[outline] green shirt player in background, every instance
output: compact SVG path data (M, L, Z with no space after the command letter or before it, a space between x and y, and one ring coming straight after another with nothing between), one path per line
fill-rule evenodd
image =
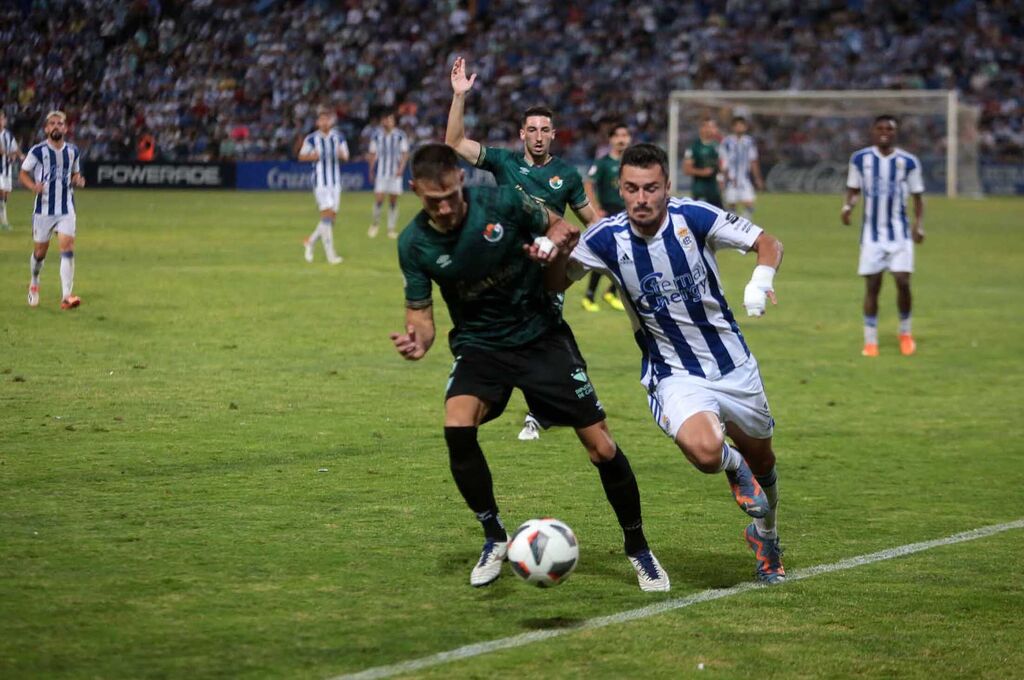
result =
M685 174L693 178L691 191L693 199L704 201L719 208L723 207L719 180L718 176L721 168L721 163L718 151L718 140L720 136L717 125L713 119L707 117L700 123L699 136L685 152L683 170Z
M608 129L609 153L595 161L589 170L585 187L598 218L602 218L619 213L626 209L619 191L619 171L622 154L631 142L631 134L628 127L623 123L616 122ZM597 288L602 275L596 271L591 273L582 303L583 308L589 312L598 312L600 308L595 300ZM614 280L602 297L610 307L623 312L624 307L618 296Z
M438 284L453 323L448 342L455 359L446 387L444 432L452 475L462 496L482 525L486 542L469 579L472 586L485 586L499 578L509 541L499 515L489 468L478 442L478 426L501 415L514 388L522 390L531 409L553 423L573 427L593 462L624 534L624 547L643 591L669 591L670 581L651 551L643 533L639 490L628 460L609 433L604 414L571 331L552 304L544 284L544 270L525 251L548 261L570 250L578 240L580 231L513 186L464 188L464 175L454 151L443 144L426 144L412 158L413 188L424 208L400 235L398 246L400 264L405 283L405 332L390 334L397 351L407 360L421 360L435 341L431 283Z
M464 160L493 174L498 185L518 187L561 217L568 206L586 227L597 221L597 215L587 198L579 172L571 165L550 154L550 148L555 136L552 111L543 105L527 108L521 119L520 139L524 142L523 152L514 152L496 147L488 147L466 137L464 121L465 99L476 80L476 74L467 77L465 58L456 57L451 72L453 95L446 132L446 142ZM527 413L519 440L538 440L541 429L546 429L552 425L532 413ZM564 299L563 294L552 294L552 303L560 314Z

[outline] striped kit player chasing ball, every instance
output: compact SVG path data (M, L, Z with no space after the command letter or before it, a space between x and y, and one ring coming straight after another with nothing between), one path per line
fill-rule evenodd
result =
M738 506L754 520L743 533L755 555L757 580L776 584L785 578L776 526L777 480L772 440L774 425L756 360L749 350L723 294L715 254L724 247L756 252L758 261L744 295L744 304L750 317L764 315L767 299L776 302L772 281L784 254L780 241L747 220L703 202L669 197L668 160L664 150L650 144L637 144L622 155L619 186L627 211L598 222L585 233L569 257L558 257L548 268L547 285L563 290L593 270L608 274L618 283L642 356L641 374L654 420L699 471L710 474L725 472ZM724 440L723 431L732 441L732 446Z
M73 309L81 304L81 299L72 294L75 268L74 249L76 230L76 216L72 189L86 186L80 171L80 153L77 147L65 141L67 125L65 113L55 110L47 114L44 129L46 140L32 147L26 156L19 176L21 184L36 195L33 214L33 233L34 247L30 260L31 279L28 292L28 304L33 307L38 306L40 275L52 236L56 232L61 255L60 275L62 287L61 309Z

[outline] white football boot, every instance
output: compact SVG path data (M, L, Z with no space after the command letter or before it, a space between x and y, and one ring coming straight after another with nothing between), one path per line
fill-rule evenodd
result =
M499 578L502 566L508 551L508 541L495 541L491 539L487 539L483 547L479 561L474 567L471 573L470 584L475 587L480 587L488 585Z

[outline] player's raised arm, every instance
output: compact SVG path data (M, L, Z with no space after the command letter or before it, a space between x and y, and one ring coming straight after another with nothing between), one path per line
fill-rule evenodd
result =
M452 147L461 158L475 165L479 159L481 151L481 144L465 137L464 117L465 99L466 95L473 85L476 79L475 73L467 78L465 61L464 57L456 57L451 73L451 81L453 92L453 97L448 119L445 142L448 146Z
M407 307L405 317L406 333L391 333L390 337L398 352L405 359L414 361L423 358L434 342L435 334L435 327L433 317L433 306L429 303L422 307Z

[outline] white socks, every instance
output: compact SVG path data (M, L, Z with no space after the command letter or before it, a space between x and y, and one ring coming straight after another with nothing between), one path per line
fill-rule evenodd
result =
M877 316L868 316L864 315L864 344L878 345L878 330L877 328L878 320Z
M61 253L60 275L62 287L62 299L68 298L71 294L73 288L75 264L74 261L74 253L71 251Z
M376 227L379 224L382 207L382 203L375 203L373 209L372 226Z
M317 229L320 233L320 237L322 241L326 255L330 259L337 257L334 249L333 240L333 220L322 219Z
M397 203L389 206L387 229L389 233L395 233L399 212Z
M44 259L36 259L33 251L30 256L31 285L39 286L39 278L41 270L45 261Z
M743 459L740 453L735 449L731 447L726 443L723 443L722 458L722 463L719 471L735 471L741 466Z
M7 203L6 199L2 199L4 200L0 200L0 224L4 225L8 225L7 210Z
M906 316L900 315L899 324L899 334L904 335L911 334L911 330L912 326L911 321L911 315L907 314Z

